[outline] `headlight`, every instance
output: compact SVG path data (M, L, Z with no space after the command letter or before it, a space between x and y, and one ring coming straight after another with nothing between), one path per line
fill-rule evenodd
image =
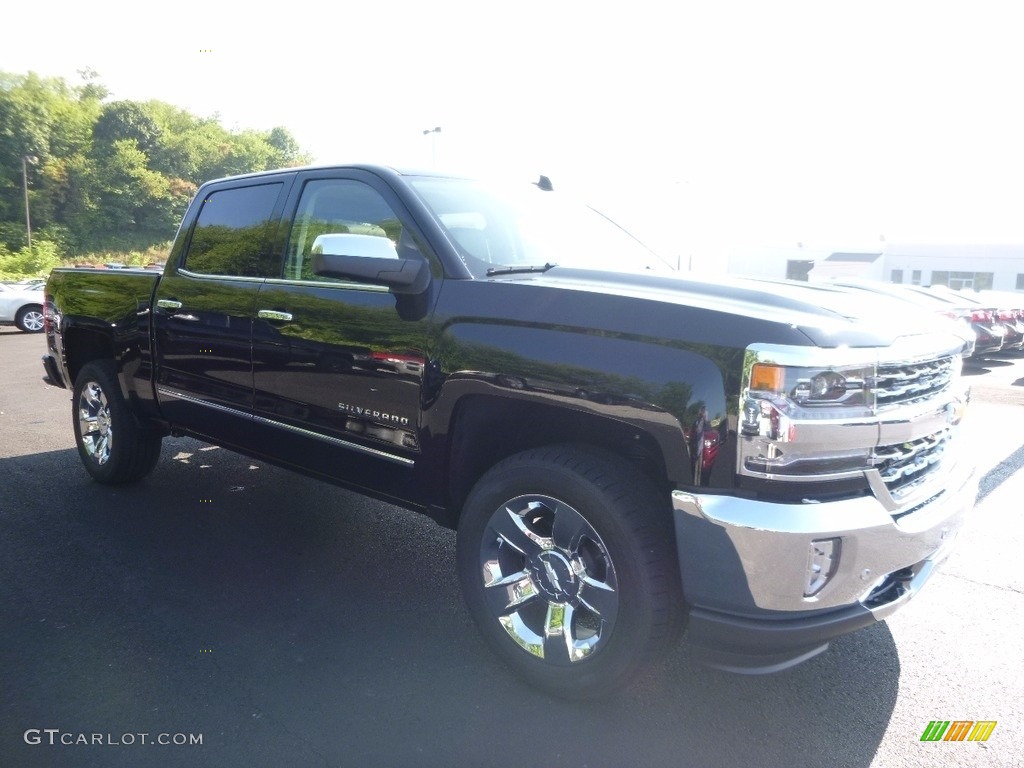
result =
M812 378L808 387L800 383L794 393L796 397L804 396L805 399L823 399L834 400L846 393L847 389L847 381L844 377L837 373L830 371L817 374Z
M752 367L749 390L751 396L787 399L800 406L826 406L833 405L870 407L870 390L868 385L874 373L874 369L861 367L848 369L821 369L785 366L758 362Z

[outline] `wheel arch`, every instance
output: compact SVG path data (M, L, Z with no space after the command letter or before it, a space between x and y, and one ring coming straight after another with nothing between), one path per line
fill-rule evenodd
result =
M154 427L153 420L141 411L141 401L148 399L140 397L136 389L137 379L124 369L126 360L136 360L138 356L137 344L130 337L125 344L120 344L108 329L80 323L66 323L62 333L65 356L65 364L69 378L69 386L73 387L83 367L89 363L100 360L108 360L112 362L116 370L117 381L121 394L131 406L132 415L139 424L146 423Z
M63 330L63 347L65 354L65 363L70 383L72 387L84 365L97 360L116 360L112 335L100 329L78 324L68 324ZM127 399L129 392L124 382L119 374L118 379L123 394Z
M558 407L528 399L483 395L467 395L460 399L454 411L450 430L445 474L448 490L449 526L457 525L461 508L476 482L493 466L508 457L529 449L561 444L574 444L598 448L635 466L660 490L667 490L676 480L668 470L672 459L685 455L686 447L681 430L677 427L677 445L667 447L671 454L666 460L666 442L671 435L656 434L640 425L585 411ZM689 462L681 461L682 469L689 469Z

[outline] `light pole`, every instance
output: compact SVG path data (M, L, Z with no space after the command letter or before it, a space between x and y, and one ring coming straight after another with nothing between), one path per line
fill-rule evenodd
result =
M438 126L431 129L425 129L422 131L423 135L431 135L432 149L432 167L436 167L436 134L441 132L442 128Z
M29 250L32 245L29 200L28 192L27 165L31 163L34 165L38 162L38 158L34 156L25 155L22 157L23 173L23 185L26 221L27 239Z

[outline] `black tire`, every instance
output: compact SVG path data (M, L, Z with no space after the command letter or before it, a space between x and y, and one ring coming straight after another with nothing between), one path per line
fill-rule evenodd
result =
M463 593L471 615L489 646L530 683L554 695L575 699L600 697L625 686L677 642L686 620L668 503L639 471L612 454L582 446L555 446L526 451L500 462L479 480L464 505L457 536L457 565Z
M43 317L43 308L39 305L32 304L22 307L17 313L15 319L15 324L18 329L24 332L34 333L42 332L44 330Z
M139 480L151 471L159 458L162 438L160 433L144 429L138 424L123 397L113 363L109 361L94 361L83 366L76 380L72 403L72 414L76 443L80 457L87 471L97 482L114 485L125 484Z

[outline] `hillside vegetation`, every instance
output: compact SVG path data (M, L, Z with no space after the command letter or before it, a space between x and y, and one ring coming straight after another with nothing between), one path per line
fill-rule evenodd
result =
M118 262L137 264L163 260L178 223L200 183L220 176L306 164L310 160L287 129L228 131L215 117L199 117L166 102L112 100L95 72L83 70L80 84L70 84L64 79L0 72L0 280L43 274L57 264ZM33 245L28 248L22 170L27 174Z

